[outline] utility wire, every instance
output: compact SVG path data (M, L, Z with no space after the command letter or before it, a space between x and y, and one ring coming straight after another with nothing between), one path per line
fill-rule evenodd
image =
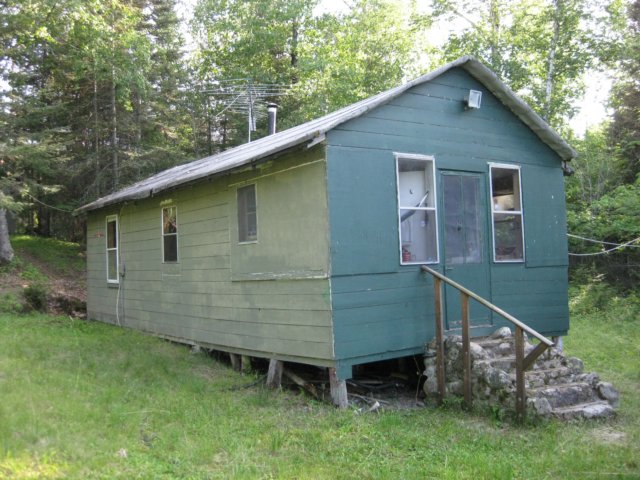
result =
M571 256L578 256L583 257L590 256L594 256L607 254L611 252L628 246L633 246L630 244L640 241L640 236L628 242L621 244L609 249L598 252L592 253L586 253L582 254L569 252L568 254Z
M614 246L619 246L623 245L623 244L611 242L607 242L588 238L577 235L567 233L567 236L570 237L579 239L595 243ZM640 248L640 245L627 245L636 248Z

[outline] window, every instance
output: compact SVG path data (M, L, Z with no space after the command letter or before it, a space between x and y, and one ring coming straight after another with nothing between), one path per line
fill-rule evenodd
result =
M238 226L238 243L257 242L257 214L256 191L256 185L252 184L237 189L237 204Z
M518 167L502 165L490 165L491 179L492 211L492 216L494 247L494 262L519 262L524 261L523 220L523 215L521 193L520 170Z
M118 269L119 265L118 244L118 223L117 216L108 216L106 219L106 261L107 283L118 283Z
M438 249L435 184L434 180L435 168L433 157L414 155L396 155L397 169L398 204L399 209L400 259L402 264L438 263Z
M162 208L162 228L163 250L163 262L177 262L178 258L178 236L177 213L177 208L176 206Z

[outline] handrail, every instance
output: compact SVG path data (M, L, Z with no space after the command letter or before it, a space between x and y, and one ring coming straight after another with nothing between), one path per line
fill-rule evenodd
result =
M460 291L461 298L463 375L464 373L463 385L465 404L471 408L472 402L471 367L469 311L469 298L472 298L491 310L500 315L515 325L516 377L516 411L518 421L523 422L526 414L526 400L525 371L529 369L540 355L548 348L554 346L553 342L530 327L485 299L461 285L423 264L420 269L434 276L434 302L436 326L435 332L436 338L436 371L439 394L439 402L443 404L446 387L444 361L444 328L442 314L442 289L441 282L445 282ZM525 346L524 331L541 342L525 356Z
M506 319L543 343L550 347L554 346L554 342L536 331L516 318L470 290L445 276L433 269L425 265L421 265L422 270L431 274L457 289Z

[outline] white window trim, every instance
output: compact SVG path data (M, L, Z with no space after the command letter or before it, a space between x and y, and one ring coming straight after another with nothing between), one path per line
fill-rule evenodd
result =
M161 207L160 218L161 243L162 261L163 264L175 264L179 263L179 233L180 229L178 219L179 218L177 206L175 205L165 205ZM164 234L164 209L168 209L171 208L176 208L176 234ZM176 261L165 261L164 240L165 235L175 235L176 239Z
M258 227L259 223L258 214L259 207L258 206L258 199L259 201L257 182L253 182L240 185L236 186L236 222L238 222L237 227L237 244L242 245L257 244L259 237L258 233L259 231ZM238 211L239 207L238 198L238 191L243 188L251 186L253 184L255 193L256 213L255 211L256 219L256 240L239 241L239 235L240 225L238 221Z
M512 164L494 163L489 163L489 175L490 193L491 215L492 241L492 257L494 263L525 263L526 257L524 214L524 207L522 197L522 177L521 166ZM522 259L500 260L496 258L496 245L495 230L494 213L501 213L516 214L520 215L521 223ZM493 192L492 169L495 168L518 170L519 190L519 198L520 210L508 211L496 211L493 200Z
M106 271L107 283L112 284L119 284L119 247L120 243L119 234L119 222L118 215L110 215L106 216L105 223L105 249ZM116 248L108 248L108 225L111 221L115 221ZM109 251L116 251L116 279L109 278Z
M394 152L395 162L396 182L397 207L396 212L398 224L398 250L400 265L416 265L429 264L434 265L440 263L440 258L438 214L437 209L438 204L436 170L436 161L434 156L430 155L404 153ZM434 207L408 207L415 210L434 211L436 235L436 257L435 261L425 262L403 262L402 257L401 218L400 211L402 207L400 203L400 191L399 187L400 183L398 164L400 159L418 160L427 162L431 162L433 185L433 189Z

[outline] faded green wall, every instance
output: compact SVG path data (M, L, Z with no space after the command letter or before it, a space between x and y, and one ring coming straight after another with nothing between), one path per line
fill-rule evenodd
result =
M274 357L329 366L333 355L328 269L329 255L324 150L318 147L309 151L299 151L232 175L227 175L120 208L120 256L125 275L120 284L120 323L125 326L185 341L199 343L220 349L264 357ZM107 286L105 268L104 224L106 215L118 210L91 212L88 217L88 317L114 323L118 289ZM248 183L256 183L258 195L258 244L237 246L236 187ZM178 212L178 263L162 264L160 208L165 205L176 205Z
M327 134L327 163L331 240L332 292L336 357L343 372L348 372L350 365L381 358L392 358L408 353L419 353L434 335L433 290L431 278L419 272L419 266L401 266L399 256L396 181L394 152L434 155L437 169L448 169L488 174L490 162L521 165L524 212L526 264L490 264L492 301L544 333L564 333L568 330L566 228L562 171L559 157L489 92L462 69L454 69L426 84L415 87L394 100L336 128ZM481 109L465 111L462 103L469 89L482 90L483 96ZM488 204L486 215L491 218Z

